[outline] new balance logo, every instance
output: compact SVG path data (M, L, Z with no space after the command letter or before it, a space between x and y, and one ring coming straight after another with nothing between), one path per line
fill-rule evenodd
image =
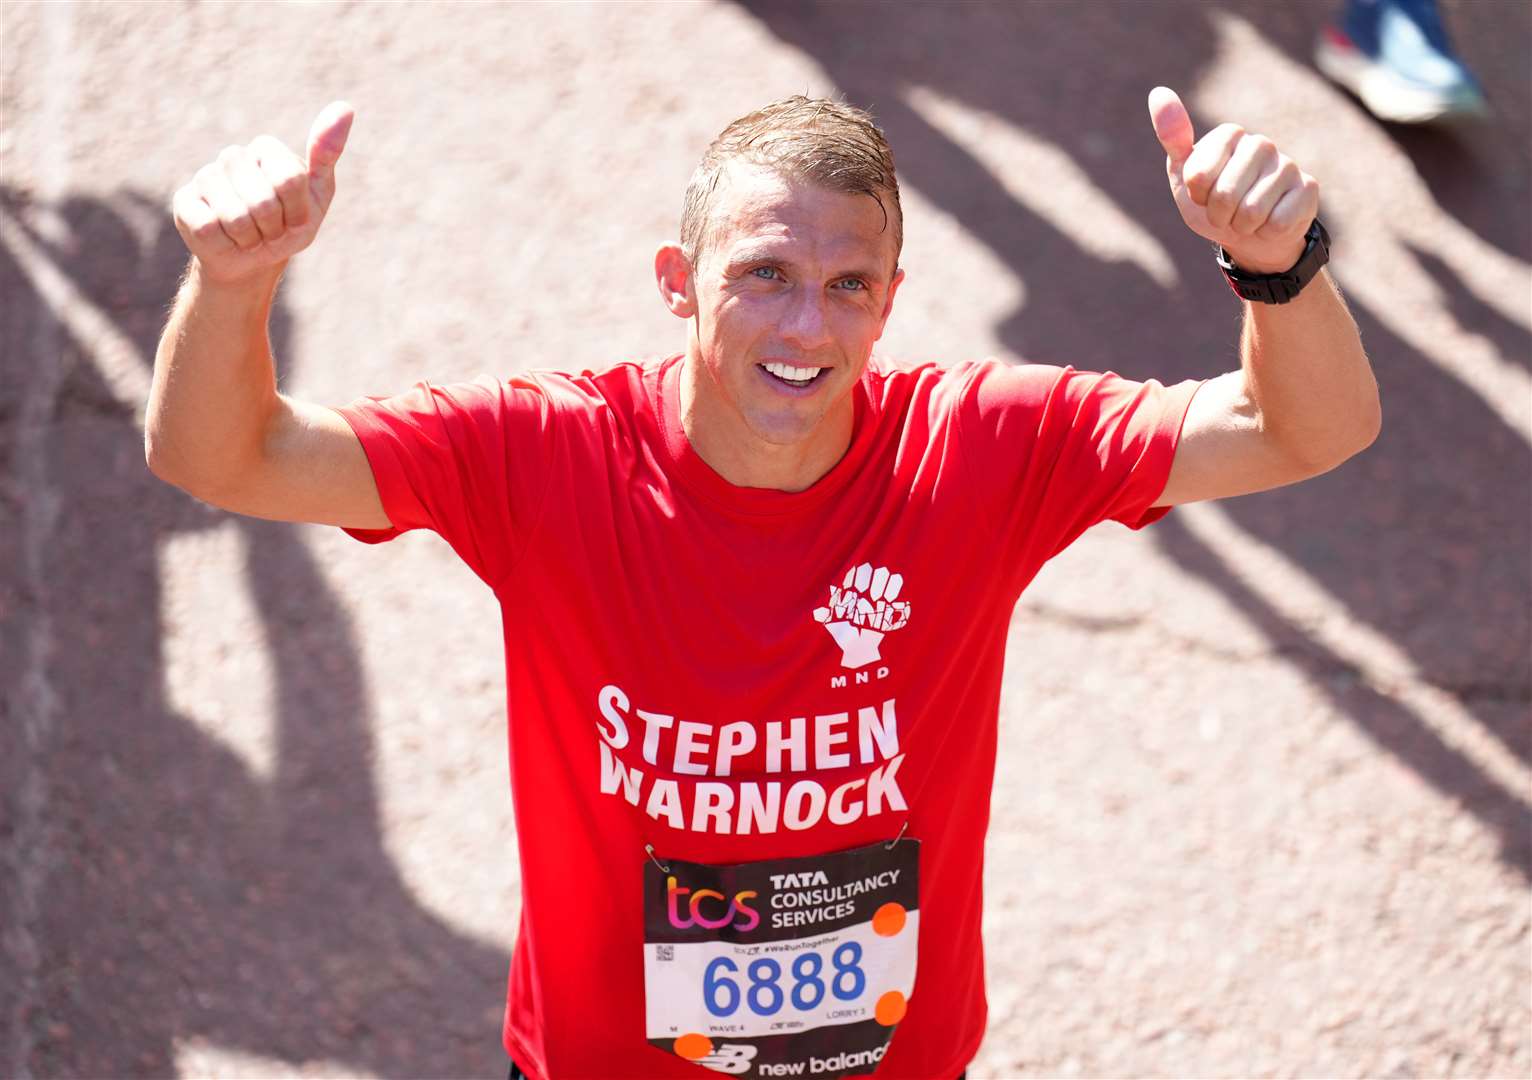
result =
M748 1071L758 1051L756 1046L745 1044L732 1044L724 1043L718 1045L710 1054L698 1060L698 1064L713 1070L730 1074L742 1074Z
M903 627L910 620L911 604L897 600L903 584L902 576L883 567L873 568L869 562L848 570L841 587L830 586L829 605L814 610L813 618L824 626L842 651L841 665L846 668L856 669L881 659L879 646L886 634Z

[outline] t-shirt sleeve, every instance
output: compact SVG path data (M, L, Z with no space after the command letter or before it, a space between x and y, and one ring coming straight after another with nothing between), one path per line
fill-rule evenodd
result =
M991 360L976 366L961 400L959 415L960 444L983 506L1005 549L1019 559L1026 578L1094 524L1111 519L1137 530L1163 517L1169 508L1152 508L1167 483L1186 410L1201 383L1194 379L1168 386L1154 380L1135 382L1111 373L1082 372L1066 367L1031 364L1015 366Z
M536 522L549 480L555 412L549 395L534 375L498 380L484 376L470 382L441 385L419 382L409 391L392 397L365 397L338 409L362 442L391 528L382 530L345 529L354 539L377 544L416 528L437 531L481 579L494 587L511 571Z

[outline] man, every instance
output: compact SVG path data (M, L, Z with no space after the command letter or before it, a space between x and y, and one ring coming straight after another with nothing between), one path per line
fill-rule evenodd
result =
M174 197L176 222L194 258L158 352L145 442L154 472L203 499L248 515L340 525L369 543L421 526L437 530L496 593L504 611L512 778L525 892L503 1036L515 1067L532 1077L789 1076L955 1077L975 1054L984 1030L980 884L1005 636L1014 602L1041 565L1093 524L1109 518L1141 528L1178 503L1258 491L1324 472L1371 443L1380 424L1376 386L1351 318L1323 267L1328 239L1316 222L1319 186L1267 140L1224 124L1198 140L1176 94L1158 87L1148 101L1176 204L1189 228L1222 246L1220 261L1247 304L1240 371L1171 387L1036 365L897 366L871 357L899 289L902 218L891 152L867 115L840 103L791 97L733 122L708 149L687 190L679 243L661 247L654 268L663 303L688 325L684 351L659 362L430 387L332 410L278 395L263 327L284 262L311 242L330 204L352 110L337 102L318 116L303 160L268 137L226 151Z

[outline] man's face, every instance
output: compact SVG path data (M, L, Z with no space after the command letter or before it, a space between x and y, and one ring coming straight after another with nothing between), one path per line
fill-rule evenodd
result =
M782 448L850 435L851 392L883 331L902 272L895 269L894 230L876 201L867 195L839 193L808 182L789 180L765 168L737 163L729 167L714 196L707 241L692 274L696 308L694 358L699 364L694 411L711 435L741 441L740 451L761 443Z

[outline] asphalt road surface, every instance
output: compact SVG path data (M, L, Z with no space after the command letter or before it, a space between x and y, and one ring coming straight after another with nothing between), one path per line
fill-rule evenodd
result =
M1382 383L1386 422L1378 444L1333 474L1286 491L1182 509L1142 535L1103 525L1049 567L1018 606L1012 633L987 868L990 1031L970 1076L1527 1076L1532 1070L1529 964L1532 510L1532 242L1528 66L1532 11L1524 2L1446 3L1449 19L1495 110L1487 123L1455 132L1388 129L1313 72L1308 48L1332 4L1044 3L800 7L758 3L481 6L10 3L0 8L0 704L0 1076L503 1076L498 1024L519 903L515 835L506 788L499 625L493 598L433 535L367 549L334 530L244 520L202 506L146 473L139 426L153 347L185 256L166 209L170 193L226 144L270 132L298 145L319 106L345 96L359 112L324 233L292 266L271 328L285 391L332 404L433 379L588 366L678 349L682 330L657 301L648 266L654 245L674 236L684 182L709 137L735 115L790 92L840 92L875 111L891 135L904 183L907 279L883 348L901 358L1023 357L1173 381L1233 367L1238 306L1172 206L1143 98L1157 82L1180 90L1201 130L1228 119L1269 135L1321 180L1335 263Z

